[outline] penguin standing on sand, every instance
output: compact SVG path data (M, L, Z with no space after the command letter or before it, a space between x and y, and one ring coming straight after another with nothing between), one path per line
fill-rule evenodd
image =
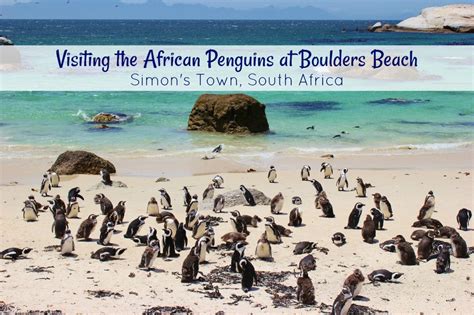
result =
M468 249L466 242L459 234L453 234L450 239L451 243L451 247L453 252L453 256L457 258L469 258Z
M380 199L379 205L381 205L376 209L380 209L383 214L385 220L388 220L392 218L393 216L393 212L392 207L387 197L386 196L382 196Z
M108 222L100 228L100 236L98 242L97 240L97 244L102 245L109 245L110 243L111 238L115 230L115 228L114 230L115 224L112 222Z
M175 242L175 246L177 251L181 251L185 249L187 247L188 241L186 234L186 231L182 222L180 224L179 222L178 228L176 232Z
M62 256L73 254L71 253L75 250L74 239L70 230L66 230L66 231L61 241L60 248L60 252Z
M375 206L375 208L380 209L381 209L381 205L380 204L382 196L380 193L376 193L372 194Z
M242 271L242 283L241 281L242 286L242 290L246 293L252 289L253 284L257 285L258 279L257 280L257 275L254 267L251 263L247 258L242 258L239 263L239 265Z
M424 203L420 210L419 211L418 220L429 219L430 219L435 209L435 197L432 191L429 191L427 196L425 198Z
M147 218L147 216L140 215L129 224L127 230L126 234L124 234L124 238L132 238L139 233L140 230L145 223L145 221Z
M362 289L365 278L362 273L360 269L355 269L353 273L346 278L343 285L345 287L349 287L353 296L353 297L357 297L360 293Z
M310 176L311 167L308 165L304 165L301 170L301 177L302 181L308 181Z
M76 234L76 238L79 239L90 240L90 236L92 232L95 228L97 224L97 219L98 215L92 214L90 216L81 223L78 230Z
M186 213L188 213L192 211L197 211L198 209L199 204L198 199L198 197L195 193L192 197L192 198L186 209Z
M435 272L439 274L448 272L450 269L450 254L449 247L447 246L440 245L438 249L439 253L437 257L436 266Z
M61 239L64 235L68 226L68 222L64 213L63 210L59 209L60 210L57 210L54 216L54 222L52 228L53 231L54 229L55 237Z
M432 246L434 239L435 235L433 231L428 231L422 238L419 242L418 245L417 253L418 257L417 256L418 260L422 260L427 259L429 258L432 252Z
M342 289L341 293L337 296L333 303L331 314L332 315L347 315L352 304L352 302L353 296L349 287L345 286Z
M301 303L305 305L313 305L316 303L315 299L314 290L315 292L314 287L310 277L309 277L307 272L303 270L303 275L297 279L297 300Z
M79 199L84 200L84 198L80 193L80 189L79 187L75 187L71 189L70 189L68 193L68 202L70 203L75 202Z
M378 209L374 208L371 209L371 215L372 213L374 223L377 230L383 230L384 220L384 215Z
M223 210L225 203L225 199L224 195L220 194L214 199L213 211L217 213L223 212L221 211Z
M345 169L341 170L339 177L336 183L336 185L338 189L338 191L344 191L344 187L345 185L347 189L348 187L348 183L347 174L348 170L347 168L343 168Z
M267 177L270 183L275 183L275 181L277 177L277 173L275 168L272 164L272 166L270 166L270 169L267 175Z
M281 239L281 235L275 225L274 220L272 217L268 217L264 219L266 219L265 228L266 237L269 242L273 244L277 244L282 242Z
M39 215L35 205L34 204L34 203L29 200L25 200L27 201L24 201L24 207L22 208L23 218L26 222L30 222L37 221Z
M398 264L399 263L402 265L417 265L418 263L415 253L410 243L406 242L403 238L396 238L395 241L395 248L399 258Z
M48 176L49 175L45 173L43 176L43 178L40 187L40 193L42 197L47 197L49 196L48 193L51 189L51 185L50 180Z
M468 230L469 222L472 216L472 212L468 209L464 208L460 210L459 211L456 218L459 225L459 229L462 230L466 231Z
M357 202L351 212L348 219L348 223L345 229L360 229L358 226L359 222L362 212L363 208L365 205L359 202Z
M180 257L178 256L180 255L175 252L175 245L174 241L172 237L172 233L171 229L167 228L163 230L162 242L163 248L163 256L171 258L176 257Z
M172 208L171 199L169 195L164 188L161 188L159 191L161 195L160 194L160 199L163 209L167 210L171 210Z
M52 187L56 187L55 188L59 187L60 179L59 175L57 173L50 170L49 169L47 173Z
M289 221L288 226L293 226L297 227L301 226L302 222L302 211L297 207L296 207L290 211L289 217Z
M265 260L271 260L272 258L272 252L271 245L266 236L266 233L263 233L259 240L258 239L257 245L255 251L255 256L260 259Z
M243 194L246 201L249 206L256 206L256 203L252 194L244 185L240 185L240 189Z
M246 235L247 235L251 234L248 232L247 225L244 220L239 216L235 216L237 217L233 217L229 218L233 231L236 232L242 233Z
M191 248L188 255L183 262L182 267L181 282L184 283L190 283L195 281L198 279L197 276L199 272L199 258L198 249L195 245L195 247Z
M211 184L209 184L207 188L204 190L203 195L203 200L208 199L212 199L214 195L214 186L212 182Z
M170 229L171 231L171 236L174 240L175 239L179 224L178 220L174 217L167 217L164 221L164 228L166 229Z
M207 253L209 252L210 238L206 236L203 236L197 240L195 246L200 250L198 251L199 257L199 263L205 263L207 262L206 257Z
M96 197L95 195L94 200L95 204L99 204L100 206L101 213L104 215L106 215L113 211L113 205L111 201L103 194L102 193L100 194L96 194Z
M142 255L141 260L139 266L140 269L150 270L153 269L153 265L160 252L160 245L158 240L154 240L150 245L146 247Z
M322 186L321 183L314 179L309 181L313 184L313 186L316 190L316 194L317 196L321 195L324 191Z
M117 217L118 215L117 222L118 224L122 224L124 219L126 209L125 205L126 201L120 201L117 205L117 206L112 210L117 212Z
M356 189L356 193L357 197L365 198L366 196L366 188L365 184L362 179L363 178L357 177L356 182L357 180Z
M156 197L151 197L151 198L147 205L147 214L150 216L158 216L160 212L158 203L155 198Z
M32 248L27 247L20 249L21 248L12 247L14 248L9 248L4 250L0 252L0 258L5 259L9 259L14 261L18 259L23 256L25 256L32 251Z
M189 230L193 230L194 225L197 223L200 215L196 210L192 210L187 213L185 221L185 225L184 227Z
M375 223L370 215L367 215L363 225L362 231L362 235L364 242L371 243L373 243L376 235L376 230Z
M241 272L240 266L239 264L240 260L244 257L245 245L243 242L238 242L235 244L235 248L233 253L231 259L230 271L235 273L236 272Z
M274 214L279 214L281 211L283 207L284 202L284 198L281 192L280 192L275 196L272 198L270 206L271 206L271 213Z
M324 197L320 197L319 199L319 203L321 207L323 214L324 217L330 218L334 218L335 216L332 205L328 199Z
M222 188L222 184L224 183L224 180L222 176L220 175L216 175L212 180L213 184L216 189L218 189Z
M192 237L197 240L201 238L206 232L208 225L207 219L206 221L202 215L201 217L199 217L197 222L196 223L193 228L193 232Z
M190 194L188 189L185 185L182 190L183 190L183 205L186 207L188 207L189 203L190 203L192 198L191 199L191 194Z
M333 174L333 169L331 165L327 162L323 162L321 165L321 167L320 172L324 172L323 174L325 179L330 179Z
M69 218L78 218L78 217L80 210L79 203L76 201L72 201L74 202L69 202L66 209L66 216Z
M103 167L100 171L101 181L104 185L111 186L112 186L112 181L110 177L110 174L108 170L104 168Z

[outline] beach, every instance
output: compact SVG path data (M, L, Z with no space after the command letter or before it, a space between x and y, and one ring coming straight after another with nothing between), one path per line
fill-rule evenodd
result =
M139 313L156 306L183 306L197 313L214 313L222 310L227 314L328 312L321 303L331 305L341 290L344 279L358 267L366 277L360 298L352 303L391 313L470 313L474 305L472 286L472 259L451 258L451 273L435 274L435 259L415 266L397 265L397 254L384 251L377 244L363 243L361 230L345 230L349 213L357 201L365 204L359 226L374 205L371 194L378 192L388 197L393 207L394 220L385 222L385 230L377 231L376 240L382 242L400 234L408 239L415 229L411 227L428 191L432 190L436 197L436 211L433 216L445 225L457 228L456 215L460 208L473 208L472 181L472 149L430 152L401 151L379 154L342 154L326 160L319 155L291 156L276 154L265 160L234 160L222 153L212 160L201 160L202 155L176 159L154 158L142 159L106 157L116 165L118 173L111 178L126 183L128 188L91 189L101 180L98 175L61 176L61 188L53 188L51 193L66 198L69 189L78 186L85 198L81 203L80 219L68 219L74 236L82 220L92 213L99 214L101 209L93 201L94 194L103 193L116 205L121 199L126 201L125 221L129 222L145 212L149 197L159 197L158 189L165 188L173 201L173 213L181 223L185 217L185 208L182 204L182 187L187 186L192 194L196 193L201 201L202 193L216 173L222 175L225 181L222 189L216 189L216 194L238 189L241 184L261 191L271 198L281 191L285 199L283 214L274 215L276 222L287 227L292 196L302 197L303 227L290 227L293 232L291 237L283 237L283 243L272 245L274 262L251 260L257 272L291 272L281 284L296 288L295 272L302 255L293 255L294 242L312 241L329 250L327 255L314 249L317 269L308 273L315 288L316 306L302 307L292 298L286 307L274 307L270 288L258 284L246 295L240 288L240 283L215 283L223 299L211 299L205 296L205 281L186 285L180 282L181 265L189 250L182 251L179 258L156 260L154 273L137 269L144 248L123 237L128 223L115 227L121 232L112 236L112 243L128 248L119 260L101 262L90 258L90 253L101 247L94 242L76 241L75 257L64 257L47 246L60 245L51 231L52 218L49 212L41 213L38 222L25 222L22 218L22 202L32 193L31 188L38 188L42 173L55 159L2 159L1 213L1 247L30 247L34 249L26 258L13 262L1 260L2 300L19 310L60 310L67 313ZM321 218L322 211L314 207L315 190L311 183L300 179L300 169L305 163L312 166L311 177L321 182L334 208L335 218ZM215 226L216 244L221 244L220 236L231 231L229 210L239 210L242 214L257 215L262 218L271 215L269 206L259 205L254 207L240 206L224 209L224 213L216 214L209 210L200 210L201 214L222 217L224 221ZM214 269L230 265L230 251L212 250L207 256L208 263L199 265L204 277ZM397 283L370 284L366 275L378 268L404 273ZM250 227L245 253L247 257L254 257L256 242L264 231L264 221L256 228ZM338 192L335 184L339 168L348 167L349 191ZM356 176L375 187L368 188L368 198L357 198L354 191ZM333 164L335 173L332 179L324 179L318 168L323 160ZM330 240L334 232L343 232L348 240L346 245L337 248ZM277 182L271 185L266 178L269 165L275 165L278 172ZM159 236L163 226L149 216L141 235L151 226L157 228ZM470 247L474 244L472 230L459 232ZM109 297L96 298L90 290L105 290L114 293ZM235 302L232 294L250 296L245 300ZM33 193L38 202L44 204L49 200ZM42 273L30 272L35 267L45 267ZM158 177L166 177L170 181L154 182ZM189 245L195 242L188 231ZM93 240L98 238L98 229L92 235ZM254 168L257 172L246 173L248 168Z

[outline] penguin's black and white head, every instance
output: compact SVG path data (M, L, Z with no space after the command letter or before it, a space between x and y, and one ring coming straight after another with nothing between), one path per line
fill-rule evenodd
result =
M238 210L235 210L231 211L231 214L235 217L240 217L241 216L239 211Z
M155 197L151 197L150 199L150 203L157 203L156 198Z
M160 244L158 240L153 240L151 241L149 246L153 248L154 250L159 251L160 249Z
M195 193L192 197L193 200L196 201L198 200L198 195L196 194Z
M149 217L142 215L140 215L137 219L139 220L141 224L144 224L145 220Z
M113 230L115 226L114 222L110 221L108 222L107 223L107 231Z
M21 252L22 252L23 255L25 255L31 252L32 250L32 248L26 247L24 248L23 248Z
M271 170L275 170L275 168L272 164L270 167Z
M345 168L343 170L342 168L342 173L345 174L349 171L347 170L349 169Z
M243 269L245 268L248 262L246 259L241 259L239 262L239 266Z
M159 192L162 194L166 193L166 190L164 188L160 188L162 189L159 189Z
M381 216L382 215L380 211L376 208L372 208L371 211L372 216L377 217L377 216Z
M431 189L428 193L429 196L434 196L433 190L432 192Z
M304 165L304 169L305 168L309 170L311 170L311 167L308 165Z
M360 212L361 212L363 208L363 207L366 205L360 202L357 202L354 207L356 209Z
M356 180L359 184L363 184L363 182L362 178L358 177L357 176Z
M326 168L328 165L328 163L327 162L323 162L321 165L322 168Z
M48 173L44 173L46 174L43 174L43 178L46 179L48 178Z
M194 246L191 251L192 251L193 255L195 256L199 256L199 248L198 246Z
M162 234L166 237L170 237L172 234L172 230L168 228L166 228L164 229L163 230L164 233Z
M302 199L298 196L294 196L292 199L292 203L295 205L301 205L302 203Z
M96 217L97 219L98 215L92 214L90 215L89 215L88 219L92 221L96 222Z
M208 226L207 229L207 233L209 236L214 235L215 235L215 234L214 230L212 226Z
M188 188L185 186L183 186L182 190L186 192L188 192Z
M125 205L126 201L120 201L119 204L120 206L125 207Z
M35 197L33 195L29 195L31 196L28 196L28 200L35 201Z
M393 272L395 273L392 273L390 281L391 279L392 281L400 278L403 274L404 273Z
M342 292L343 296L344 296L344 300L348 300L352 298L353 296L351 291L349 287L348 286L344 286L341 292Z
M199 245L203 244L203 243L207 245L208 244L209 244L211 240L210 237L206 236L202 236L199 240L199 242L198 240Z
M242 254L245 249L246 248L244 243L240 241L238 242L237 242L235 246L235 250L239 252L242 256Z
M115 256L119 256L123 254L127 249L128 248L118 248L116 251Z
M148 235L155 235L157 232L156 228L152 227L149 227L149 231Z
M274 217L272 216L268 216L270 217L265 217L265 219L268 223L273 224L274 222Z
M244 185L240 185L240 190L244 193L247 191L246 187Z

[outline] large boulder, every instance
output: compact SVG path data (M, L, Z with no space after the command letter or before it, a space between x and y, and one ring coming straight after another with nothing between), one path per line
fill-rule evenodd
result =
M85 151L66 151L58 156L58 157L51 168L51 170L61 175L84 174L99 174L101 169L103 168L109 171L109 173L115 173L116 171L115 166L110 162L100 157L93 153Z
M128 122L133 120L133 116L131 116L121 113L114 113L102 112L97 114L92 118L92 122L97 123L103 124L108 123L115 123Z
M245 94L205 94L200 96L194 105L189 117L188 124L188 130L194 130L214 132L237 133L259 133L268 131L269 127L265 112L265 105L259 102L255 99Z
M225 208L239 206L247 204L243 193L238 189L221 194L225 197ZM256 189L248 188L249 192L251 193L254 198L256 205L270 205L271 199L262 192ZM204 199L201 204L202 210L213 210L213 205L214 199Z

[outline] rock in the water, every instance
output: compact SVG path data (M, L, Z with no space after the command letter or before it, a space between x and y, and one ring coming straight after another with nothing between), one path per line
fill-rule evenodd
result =
M110 186L106 185L102 182L100 182L97 184L86 190L89 191L90 191L102 189L109 187L124 188L128 188L128 186L124 183L120 181L112 181L112 185Z
M99 174L101 169L104 168L110 172L108 173L115 173L116 171L115 166L110 162L100 157L93 153L85 151L67 151L59 155L57 159L51 168L51 170L61 175L84 174Z
M242 192L238 190L233 190L222 194L225 199L225 208L237 206L247 204ZM270 205L271 199L262 192L252 188L247 189L251 192L254 198L257 205ZM213 199L205 199L202 203L202 210L212 210L214 201Z
M376 30L377 28L381 28L382 27L382 23L380 21L378 22L377 22L371 26L369 26L368 30L372 32Z
M117 123L129 121L133 119L133 117L132 116L128 116L124 114L118 113L112 113L102 112L97 114L92 118L92 122L97 123L103 124L108 123Z
M0 45L13 45L13 42L11 40L4 36L0 36Z
M257 133L269 131L269 127L265 112L265 105L260 103L256 99L244 94L225 94L221 95L215 94L204 94L199 97L194 106L189 117L188 124L188 130L194 130L215 132L236 133Z

